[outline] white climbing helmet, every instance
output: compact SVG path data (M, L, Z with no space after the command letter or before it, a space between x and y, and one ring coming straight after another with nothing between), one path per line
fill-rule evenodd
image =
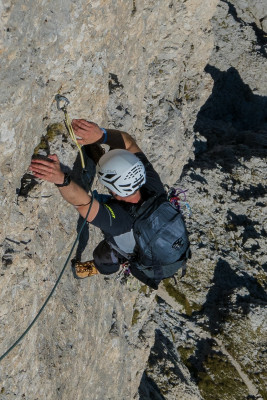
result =
M99 161L96 168L100 182L114 193L122 197L129 196L139 189L146 181L146 175L143 163L132 153L126 150L118 149L110 151L102 156Z

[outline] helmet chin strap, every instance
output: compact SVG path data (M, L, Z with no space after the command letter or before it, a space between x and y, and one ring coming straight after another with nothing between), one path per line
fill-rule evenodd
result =
M118 200L131 203L138 203L141 199L141 195L140 190L137 190L136 192L128 196L124 196L124 197L117 194L113 192L111 192L111 193L115 199L116 198Z

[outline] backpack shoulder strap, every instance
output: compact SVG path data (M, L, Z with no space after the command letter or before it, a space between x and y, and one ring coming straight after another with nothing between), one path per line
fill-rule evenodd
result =
M149 210L151 214L155 209L157 209L160 204L168 200L165 194L162 194L158 195L154 193L151 193L150 197L146 200L140 205L133 205L132 209L131 210L131 214L135 220L136 219L138 218L142 215L148 210Z

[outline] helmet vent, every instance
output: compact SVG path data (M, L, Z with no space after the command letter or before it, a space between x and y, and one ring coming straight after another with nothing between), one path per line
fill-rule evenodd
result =
M135 176L143 170L142 166L138 165L135 165L128 173L125 177L125 179L126 179L137 177Z
M109 179L108 180L113 178L116 174L106 174L105 177L105 179Z

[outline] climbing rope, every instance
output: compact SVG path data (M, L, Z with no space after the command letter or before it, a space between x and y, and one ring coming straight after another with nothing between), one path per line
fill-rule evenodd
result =
M67 112L67 107L69 103L69 100L64 96L57 94L55 97L55 98L57 102L57 106L58 110L60 110L64 112L65 117L65 121L66 127L71 137L71 138L76 145L79 151L81 160L82 168L85 169L85 164L82 149L80 145L77 141L77 139L74 133L69 116ZM61 103L64 102L63 106L61 106Z
M58 278L54 286L39 311L33 320L27 328L21 335L14 343L13 345L9 347L7 351L0 356L0 362L15 348L26 335L28 333L42 313L53 294L57 287L62 277L67 265L68 264L74 249L79 239L83 229L85 225L93 203L94 198L94 194L90 190L91 196L91 201L86 216L80 229L75 240L64 265ZM66 126L71 137L79 149L81 160L83 170L82 173L88 175L87 170L86 172L85 166L84 159L81 147L78 142L73 131L69 117L67 113L67 109L66 108L70 101L64 96L57 95L56 97L58 109L63 111L65 116L65 120ZM61 100L65 101L64 107L58 107Z
M82 231L86 223L88 215L89 215L93 201L93 197L92 196L92 200L86 216L80 229L73 245L70 251L66 261L60 274L56 282L49 295L42 306L37 314L29 326L10 348L0 357L0 362L13 350L26 335L35 323L39 317L49 301L59 283L68 263L71 257L73 251L80 237Z

